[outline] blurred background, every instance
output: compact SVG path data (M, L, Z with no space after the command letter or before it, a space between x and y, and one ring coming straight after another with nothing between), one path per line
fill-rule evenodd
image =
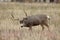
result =
M36 3L40 2L51 3L59 3L60 1L60 0L0 0L0 2L38 2Z

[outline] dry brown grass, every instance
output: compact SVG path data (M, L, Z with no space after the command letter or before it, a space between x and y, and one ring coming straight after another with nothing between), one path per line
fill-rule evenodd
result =
M48 3L50 4L44 3L0 3L0 40L60 40L60 4ZM32 31L28 30L28 28L20 28L20 24L18 20L13 20L16 19L20 18L19 19L21 20L24 16L25 18L25 15L23 11L24 8L25 10L28 14L29 17L31 15L42 14L40 13L44 14L49 15L51 16L50 25L50 30L51 32L48 31L46 27L45 28L45 29L42 33L42 28L39 26L37 26L33 27ZM14 19L11 17L11 13L12 14L14 15Z

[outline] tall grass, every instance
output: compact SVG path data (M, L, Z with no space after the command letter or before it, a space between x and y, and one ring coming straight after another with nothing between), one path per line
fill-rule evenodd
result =
M10 2L12 3L8 2L10 3L0 3L0 40L60 40L60 29L59 31L60 25L60 4L48 3L49 4L45 3L16 3ZM25 17L25 15L23 10L24 8L27 13L29 17L31 15L41 14L45 14L50 16L51 17L51 21L50 19L51 24L49 26L51 27L49 28L51 32L48 31L46 27L45 28L43 32L42 33L42 29L41 26L36 26L32 28L32 31L28 30L28 28L24 28L26 27L22 28L21 29L20 25L19 21L20 20L24 17ZM14 18L14 19L12 18L11 14L13 14ZM14 20L15 19L18 19L19 18L19 20Z

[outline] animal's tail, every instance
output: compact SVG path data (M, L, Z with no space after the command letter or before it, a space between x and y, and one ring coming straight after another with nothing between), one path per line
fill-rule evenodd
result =
M51 18L51 17L47 15L48 20L52 19Z
M50 26L51 23L51 19L50 21L51 17L47 15L47 18Z

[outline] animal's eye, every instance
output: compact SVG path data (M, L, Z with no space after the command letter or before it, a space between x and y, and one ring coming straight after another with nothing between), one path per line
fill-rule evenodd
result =
M24 20L27 20L27 18L24 18Z
M20 23L23 23L23 20L21 20Z

